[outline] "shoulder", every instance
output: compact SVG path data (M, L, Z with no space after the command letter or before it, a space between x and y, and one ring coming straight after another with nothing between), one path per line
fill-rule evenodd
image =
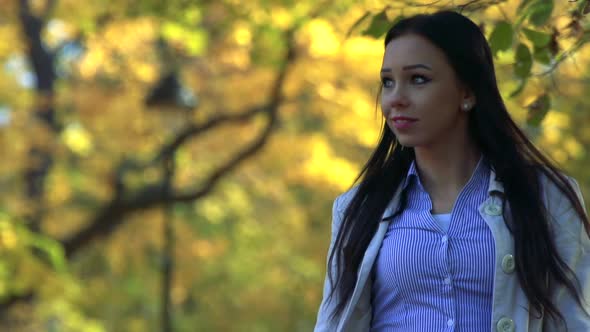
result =
M334 212L338 212L342 214L348 206L356 194L358 190L358 185L353 187L347 191L337 196L334 202Z
M549 198L553 198L550 200L554 202L557 198L561 201L566 199L566 195L555 181L542 171L539 171L539 180L541 187L542 193ZM560 175L567 180L567 183L573 190L578 197L578 199L582 199L582 195L578 181L574 178L560 171Z
M352 200L358 190L358 186L354 186L354 187L343 193L337 196L333 203L332 220L332 229L334 230L338 229L340 225L343 218L344 212Z
M548 213L554 218L558 218L568 212L574 212L574 206L568 197L562 189L563 185L567 185L572 189L576 199L580 202L580 203L584 208L584 200L578 181L574 178L563 173L559 173L565 178L566 182L560 186L551 178L543 172L539 171L539 181L541 186L542 198Z
M333 236L339 229L343 219L344 213L346 209L354 197L358 189L358 185L353 187L347 191L341 194L336 197L333 204L332 217L332 230Z

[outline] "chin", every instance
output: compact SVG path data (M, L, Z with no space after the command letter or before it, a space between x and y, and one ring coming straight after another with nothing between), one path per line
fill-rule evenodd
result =
M417 146L418 144L414 140L399 138L401 137L397 137L398 143L402 145L405 148L413 148Z

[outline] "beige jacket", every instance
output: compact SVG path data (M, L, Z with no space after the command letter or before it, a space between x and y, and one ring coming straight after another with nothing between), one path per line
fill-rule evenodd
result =
M491 231L495 242L496 257L491 331L511 332L516 331L559 331L548 318L537 319L533 313L529 314L529 303L519 284L515 268L513 239L504 221L502 214L500 194L504 192L502 184L495 180L495 173L491 170L488 198L478 209ZM544 189L544 201L551 217L553 233L559 253L569 267L573 269L582 286L583 298L586 302L584 308L590 314L590 241L579 218L566 198L550 180L544 176L540 179ZM323 297L318 314L314 332L346 332L369 331L372 316L371 301L371 283L370 272L390 222L382 221L370 242L361 263L352 297L348 299L347 305L342 315L330 321L329 316L336 302L327 300L331 286L329 278L325 278ZM553 299L566 320L570 332L590 332L590 318L579 306L575 300L563 286L554 288ZM353 189L339 196L335 201L333 208L332 235L329 252L332 251L335 239L345 209L353 194ZM383 216L390 215L398 205L402 186L399 187ZM582 194L576 181L570 178L581 202L583 202Z

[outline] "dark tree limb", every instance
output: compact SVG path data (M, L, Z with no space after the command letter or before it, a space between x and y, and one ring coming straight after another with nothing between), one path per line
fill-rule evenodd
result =
M201 126L196 126L191 131L187 130L176 137L173 142L162 149L160 154L162 157L156 159L168 158L185 142L203 133L196 128L206 131L222 123L221 120L225 119L229 121L241 121L262 112L268 116L268 122L261 134L251 143L211 174L201 187L193 192L183 193L172 192L168 195L164 183L152 184L126 197L120 197L111 201L83 228L73 235L61 241L64 247L66 256L70 257L81 248L89 244L93 239L105 236L113 232L118 226L124 222L123 217L138 210L151 208L162 204L192 201L201 198L211 191L221 178L239 166L264 146L273 130L276 121L278 110L282 100L281 93L288 70L295 58L295 47L294 43L290 37L290 43L284 64L274 82L269 104L265 107L253 109L238 115L214 118Z
M166 144L164 144L154 158L146 162L141 162L129 159L123 160L116 169L115 175L117 183L123 183L123 179L126 173L132 171L140 171L158 165L164 161L171 158L178 150L182 146L188 142L208 132L221 126L248 121L257 115L268 111L268 105L261 107L256 107L240 113L234 114L223 114L214 116L203 123L199 124L190 124L181 131Z
M225 114L214 116L207 121L199 125L194 124L189 126L172 139L171 142L164 146L162 148L156 157L152 162L152 164L158 163L165 159L167 159L174 155L178 148L187 142L187 141L203 134L222 125L244 122L263 112L267 111L266 108L261 107L257 107L238 114Z
M176 193L167 186L165 182L148 185L134 193L128 194L124 185L117 176L113 182L114 188L117 194L96 213L86 225L74 234L60 241L64 249L66 258L70 259L74 254L91 244L96 239L110 235L122 224L126 221L125 217L136 211L178 202L184 202L190 200L196 200L212 190L222 177L226 175L257 152L265 145L275 126L279 107L283 101L282 92L287 74L295 59L295 47L294 32L298 27L294 27L285 33L288 48L270 94L268 104L263 107L253 109L237 115L230 115L214 118L202 125L189 128L179 135L167 145L162 148L155 160L159 161L172 158L176 150L183 144L204 132L227 122L244 121L258 114L265 114L268 119L267 125L256 139L210 175L200 188L192 192ZM0 313L5 311L13 305L34 297L34 291L23 294L10 296L0 301ZM308 16L314 17L331 2L327 1L319 6L317 12ZM28 2L22 0L23 8L28 8ZM132 169L134 166L124 166L119 169Z
M164 204L163 217L163 233L162 263L161 270L162 274L161 287L161 332L172 332L173 328L172 299L171 300L172 287L175 263L175 232L173 212L173 203ZM163 163L164 173L164 183L167 196L173 189L173 182L176 170L175 159L171 158Z
M18 4L20 24L27 46L28 58L36 77L37 102L33 115L55 132L60 131L56 120L53 99L56 76L54 68L54 54L46 48L42 40L42 31L56 3L56 0L47 0L42 13L37 16L32 12L29 0L19 0ZM32 145L28 152L29 162L22 175L25 185L25 193L33 208L27 217L29 229L34 232L39 232L40 223L43 217L43 209L44 181L53 163L53 157L48 147ZM0 315L13 305L20 302L31 302L34 298L34 294L31 292L9 297L0 302Z
M32 11L29 0L19 0L19 15L22 31L27 44L28 58L36 77L37 101L33 115L56 134L60 129L56 119L53 99L56 76L54 68L54 55L44 44L42 40L42 31L55 3L54 0L46 1L44 11L37 17ZM28 163L22 175L25 185L25 193L33 208L28 213L26 217L30 228L33 232L38 232L44 213L43 199L44 195L44 182L53 164L54 159L50 147L43 145L33 144L28 150Z
M210 192L220 179L251 157L265 145L276 124L278 110L283 100L282 92L287 74L295 59L295 47L294 32L298 27L294 27L285 33L288 48L271 91L268 104L262 107L252 109L237 115L227 115L214 118L198 126L190 127L181 133L167 145L162 148L155 162L171 159L180 146L204 132L226 123L246 120L258 114L263 114L267 116L267 124L260 135L250 144L245 147L226 163L212 173L200 188L193 192L183 193L176 193L168 188L165 182L148 185L136 192L128 194L121 178L115 177L113 184L116 193L112 199L107 203L76 233L60 241L64 249L66 258L70 259L74 254L91 244L96 239L110 235L122 224L126 221L125 217L136 211L178 202L197 199ZM10 296L0 301L0 313L4 312L13 305L34 298L34 290L24 294ZM316 16L329 2L324 2L310 17ZM122 165L118 170L134 169L134 165ZM21 1L24 9L28 9L28 1ZM40 31L39 27L30 31ZM38 23L37 19L31 22Z
M287 34L288 48L283 63L274 82L268 105L260 109L254 109L247 113L247 117L260 112L267 116L267 124L261 133L255 140L240 151L232 158L212 173L196 191L182 193L174 192L168 192L164 183L152 184L130 195L123 195L111 201L83 228L71 236L61 241L68 258L97 238L106 236L113 232L119 225L125 222L124 217L137 210L146 209L170 203L194 201L209 193L222 178L242 164L246 160L251 157L265 145L275 126L279 107L282 102L282 92L286 76L295 58L295 46L292 30ZM178 136L175 141L162 151L175 151L181 144L200 132L195 130L190 135ZM201 127L204 131L211 127L211 123L219 123L212 119L209 124ZM236 119L234 116L228 119Z
M41 33L51 9L56 1L49 1L42 16L35 16L31 11L29 0L19 0L19 14L23 31L29 46L29 58L36 74L37 86L38 91L49 95L53 93L53 88L56 76L54 69L54 56L45 46L41 38Z

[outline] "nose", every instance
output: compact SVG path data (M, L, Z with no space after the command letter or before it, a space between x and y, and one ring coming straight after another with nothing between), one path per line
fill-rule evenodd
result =
M382 92L382 107L383 111L386 116L392 111L397 111L405 109L409 104L409 100L404 92L399 86L394 89L386 90L385 88Z

